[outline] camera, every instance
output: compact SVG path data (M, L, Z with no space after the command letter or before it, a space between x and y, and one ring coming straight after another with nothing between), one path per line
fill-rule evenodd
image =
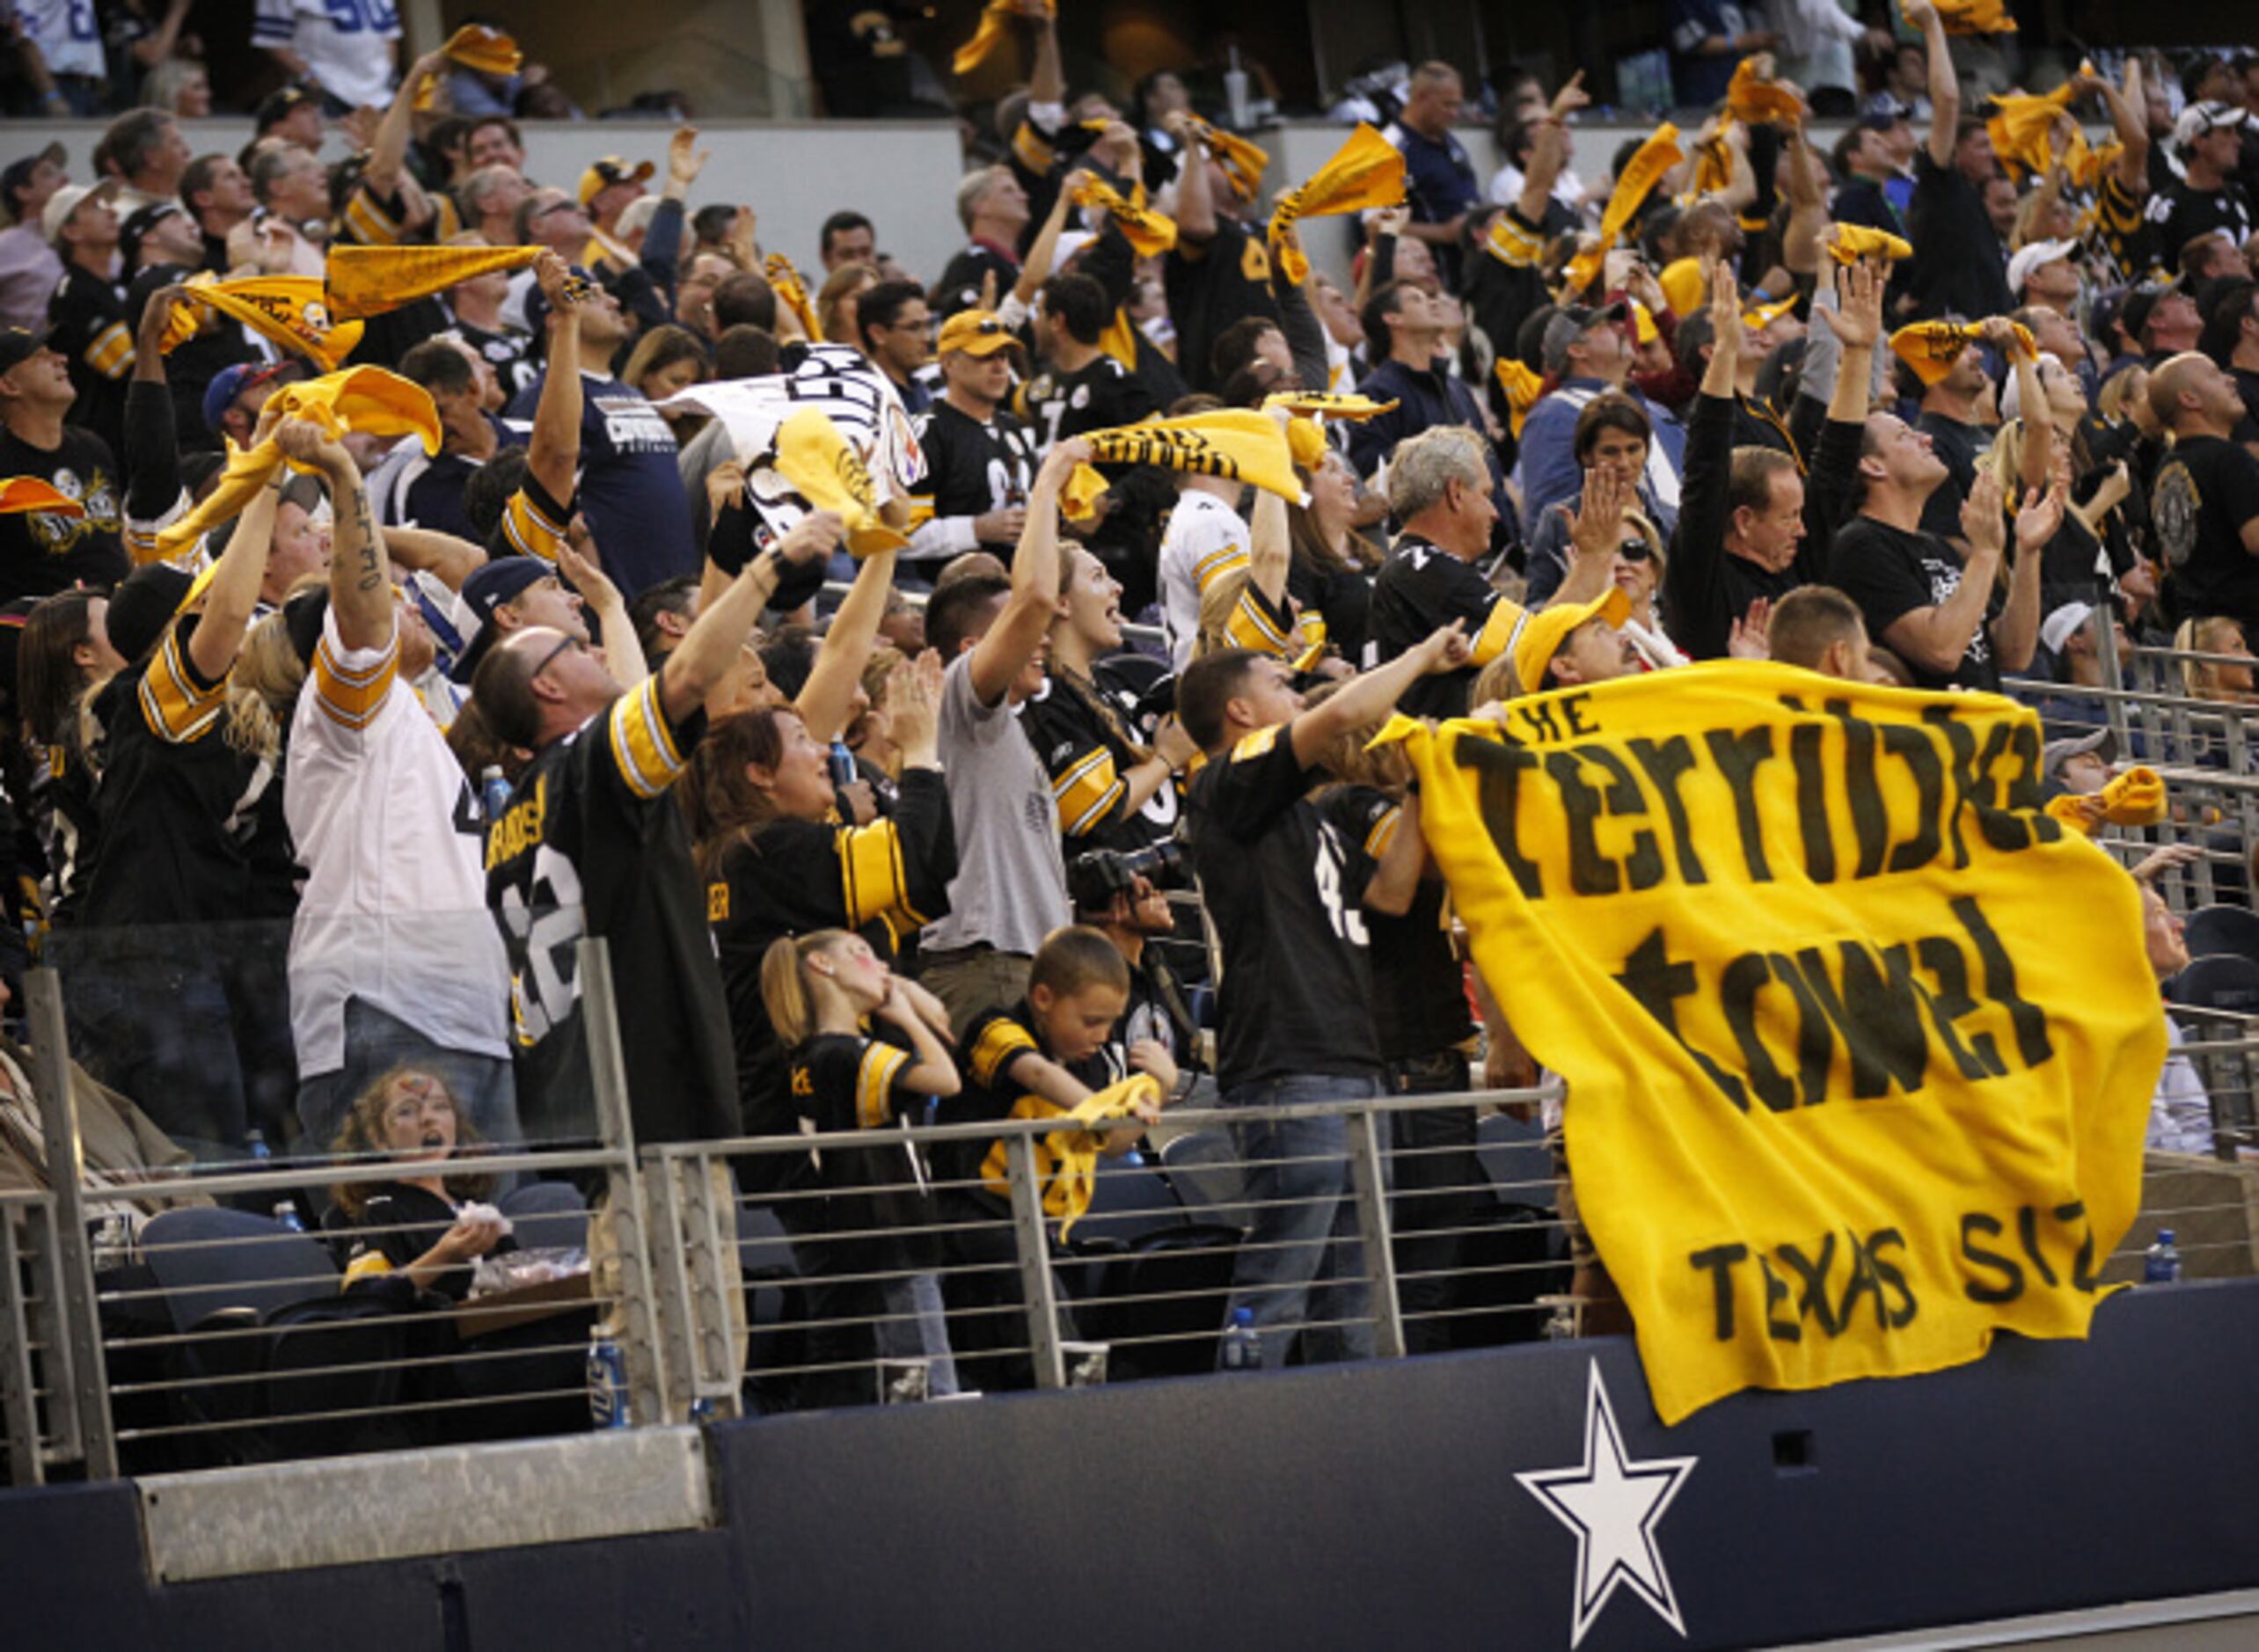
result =
M1077 911L1099 911L1109 907L1115 894L1128 893L1140 876L1158 888L1184 870L1187 859L1184 844L1169 837L1133 852L1094 850L1077 857L1067 867L1069 893Z

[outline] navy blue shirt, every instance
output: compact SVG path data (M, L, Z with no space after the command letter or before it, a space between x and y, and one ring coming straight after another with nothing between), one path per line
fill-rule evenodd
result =
M702 564L678 468L678 445L667 425L645 396L618 380L584 372L584 407L581 431L580 506L596 543L605 572L628 597L677 574L697 574ZM513 419L533 419L546 372L515 398L508 413Z
M1407 202L1415 223L1445 223L1468 211L1481 199L1469 155L1453 134L1447 133L1440 142L1427 137L1400 122L1393 123L1385 135L1406 157Z
M1720 36L1731 42L1750 30L1744 10L1732 0L1670 0L1668 11L1671 71L1678 103L1683 106L1707 106L1724 98L1739 55L1733 50L1713 55L1700 53L1704 40Z

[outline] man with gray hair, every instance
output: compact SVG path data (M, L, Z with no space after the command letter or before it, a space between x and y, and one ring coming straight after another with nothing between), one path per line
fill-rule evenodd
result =
M475 230L488 244L498 247L517 245L515 215L530 192L530 186L518 170L505 164L494 164L477 168L467 176L457 192L470 229Z
M1018 281L1020 268L1019 240L1031 216L1027 193L1009 167L999 164L971 172L961 180L955 196L958 214L969 236L969 245L952 259L932 291L932 301L944 317L981 304L983 279L993 273L999 298Z
M1526 610L1502 596L1472 565L1487 552L1498 511L1493 501L1487 442L1473 429L1452 425L1434 427L1406 440L1396 450L1388 471L1388 496L1392 516L1402 526L1393 552L1374 580L1369 625L1377 662L1387 662L1420 646L1441 627L1462 620L1470 646L1467 661L1456 669L1415 678L1399 702L1400 709L1414 715L1446 718L1467 713L1474 678L1484 665L1505 650Z

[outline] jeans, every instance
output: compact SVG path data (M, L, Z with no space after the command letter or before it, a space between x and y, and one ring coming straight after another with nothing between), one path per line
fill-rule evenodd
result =
M1236 1256L1228 1314L1246 1307L1262 1343L1266 1368L1283 1365L1298 1333L1304 1363L1372 1356L1374 1341L1356 1203L1352 1197L1345 1116L1278 1121L1250 1120L1231 1127L1253 1209L1248 1232ZM1384 1088L1379 1076L1293 1075L1232 1087L1222 1093L1225 1107L1257 1107L1378 1097Z
M401 1020L355 997L344 1004L345 1053L344 1066L332 1072L303 1077L298 1088L296 1108L305 1151L321 1153L330 1151L354 1103L371 1085L396 1067L412 1065L432 1071L446 1083L460 1115L486 1142L515 1146L524 1140L518 1116L512 1064L508 1059L443 1049Z
M1473 1107L1407 1110L1390 1115L1393 1249L1407 1353L1439 1351L1451 1347L1456 1301L1471 1230L1481 1221L1488 1185L1477 1150L1478 1122ZM1391 1088L1396 1094L1448 1094L1466 1092L1471 1080L1466 1059L1454 1050L1390 1064Z

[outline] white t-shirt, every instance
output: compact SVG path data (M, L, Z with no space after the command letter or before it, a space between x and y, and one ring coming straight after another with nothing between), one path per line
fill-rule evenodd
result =
M2146 1146L2155 1151L2208 1155L2214 1151L2212 1117L2207 1093L2189 1056L2180 1027L2168 1013L2168 1052L2154 1093Z
M390 103L393 84L393 60L388 43L401 37L398 13L387 0L257 0L251 38L257 47L290 50L305 62L312 79L333 97L349 105L383 107Z
M444 1049L506 1058L509 972L502 940L486 903L482 820L473 788L414 692L398 676L398 632L382 650L345 650L333 613L295 714L285 787L285 815L308 876L291 937L291 1022L302 1074L318 1076L344 1066L344 1002L354 997L403 1021Z
M1217 580L1249 566L1252 532L1247 523L1218 496L1195 488L1182 491L1169 519L1158 557L1158 588L1164 634L1175 669L1181 672L1189 664L1197 636L1202 596Z

